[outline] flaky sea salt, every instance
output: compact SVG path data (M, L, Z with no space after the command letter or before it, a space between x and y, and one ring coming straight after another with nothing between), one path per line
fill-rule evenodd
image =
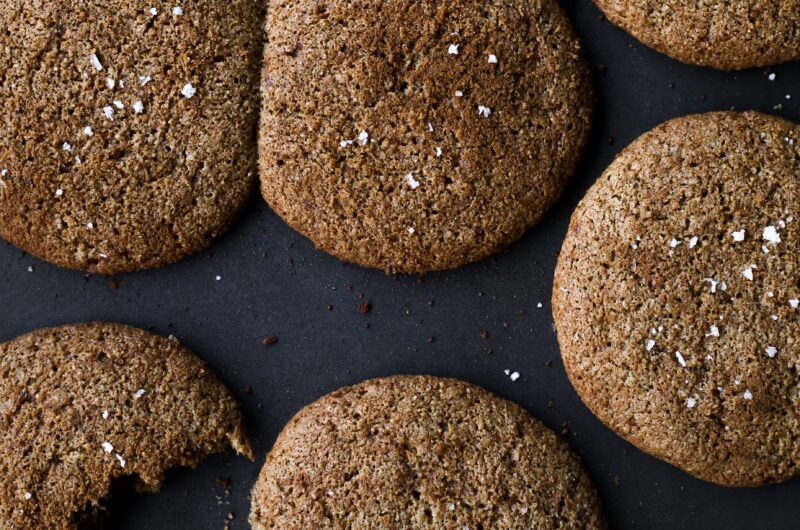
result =
M763 234L763 239L769 242L776 244L781 242L781 238L775 226L769 226L764 229Z
M97 71L101 71L103 70L103 66L98 57L95 53L90 56L90 60L92 65Z
M189 83L185 85L184 86L181 91L181 94L188 99L189 99L195 96L197 91L196 90L194 86L190 83Z
M686 367L687 365L683 356L680 351L675 351L675 356L677 360L682 367Z
M420 186L420 182L415 179L412 173L408 173L405 177L406 182L411 189L416 189Z

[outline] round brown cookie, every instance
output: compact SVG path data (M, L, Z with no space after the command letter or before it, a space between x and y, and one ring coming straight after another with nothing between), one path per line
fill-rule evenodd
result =
M596 491L577 458L557 436L520 407L475 386L455 380L421 376L402 376L370 381L332 393L300 411L284 429L270 453L252 494L251 525L257 530L272 528L294 529L307 528L397 529L406 528L479 528L598 529L606 527Z
M800 463L800 359L800 178L800 126L787 121L753 112L742 113L724 112L676 118L641 136L622 152L584 198L574 215L556 268L553 309L566 370L577 392L601 421L638 447L702 479L726 485L745 486L785 480L797 474Z
M180 7L160 2L147 4L110 0L88 2L10 0L0 3L0 132L0 236L35 255L62 266L109 274L164 265L205 247L225 230L245 201L255 182L258 72L261 5L254 0L197 0Z
M682 62L728 70L735 70L776 64L800 58L800 0L746 0L734 2L715 2L691 0L593 0L611 22L627 31L644 44Z
M511 4L497 0L354 1L278 0L271 2L268 15L260 135L261 190L267 201L286 221L322 249L346 260L392 272L415 273L451 268L485 257L508 245L539 220L557 199L583 150L589 131L592 100L589 72L568 19L554 0L525 0Z
M119 324L92 323L39 330L0 345L0 484L0 529L37 528L72 529L95 511L101 500L109 494L112 480L125 475L137 475L142 489L157 491L166 470L175 466L195 466L209 454L231 446L239 453L253 458L236 401L203 363L176 342Z

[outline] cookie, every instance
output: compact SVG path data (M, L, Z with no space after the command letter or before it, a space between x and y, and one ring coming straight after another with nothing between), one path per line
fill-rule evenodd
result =
M778 64L800 58L800 0L751 0L736 2L699 2L692 0L593 0L610 21L628 32L644 44L684 63L707 66L725 70L734 70Z
M420 376L404 376L368 381L353 387L340 389L302 410L286 426L269 455L252 494L251 523L254 529L347 528L357 529L378 528L482 528L597 529L606 527L595 490L578 459L555 434L516 405L475 386L455 380Z
M800 463L800 375L798 371L800 321L800 125L754 112L724 112L689 116L668 121L637 139L613 162L581 202L572 219L556 268L553 296L553 310L566 371L582 400L602 422L639 448L702 479L729 486L753 486L786 480L797 474Z
M173 341L125 325L96 323L41 329L0 345L0 474L0 529L46 528L75 529L86 518L92 518L115 478L136 475L142 489L157 491L167 469L177 466L195 466L209 454L232 447L239 453L253 458L236 401L203 362Z
M275 211L289 224L322 249L342 259L393 273L418 273L454 267L486 257L509 245L540 219L559 197L584 147L589 131L592 100L589 72L578 41L564 13L554 0L524 0L511 4L497 0L351 1L277 0L270 3L263 74L259 156L262 194Z
M3 64L0 90L0 236L36 256L65 267L107 274L155 267L176 261L205 247L228 227L255 185L259 63L261 48L260 3L253 0L199 0L177 7L159 2L148 4L108 0L90 2L7 0L0 5L0 58Z

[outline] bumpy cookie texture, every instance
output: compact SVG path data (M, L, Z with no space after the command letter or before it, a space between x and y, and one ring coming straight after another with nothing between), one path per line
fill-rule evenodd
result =
M252 494L251 523L254 529L349 528L353 529L470 528L605 529L598 496L578 459L556 435L518 406L497 397L480 388L459 381L426 377L403 376L371 381L337 391L308 406L290 421L272 449Z
M574 169L588 136L592 103L590 77L577 40L564 13L553 0L523 0L519 2L438 0L358 1L277 0L270 3L262 87L260 146L261 189L266 200L288 223L326 251L346 260L391 272L416 273L455 267L487 256L510 244L544 215L558 197Z
M176 466L195 466L208 454L224 450L228 446L252 458L238 406L230 394L200 360L173 341L122 325L93 323L38 330L0 345L0 486L0 528L9 530L34 528L75 529L109 492L112 480L127 474L137 476L143 489L157 491L166 470Z
M607 425L640 448L706 480L731 486L750 486L789 479L798 473L800 462L800 190L800 126L755 112L695 115L671 120L635 140L610 166L575 211L557 266L553 298L554 314L567 373L584 402Z
M31 253L61 266L109 274L164 265L205 247L226 229L255 184L257 111L261 3L251 0L198 0L179 7L158 2L5 0L0 7L0 170L0 236Z
M728 70L733 70L777 64L800 58L800 0L740 0L732 2L685 0L594 0L610 21L624 29L645 44L682 62Z

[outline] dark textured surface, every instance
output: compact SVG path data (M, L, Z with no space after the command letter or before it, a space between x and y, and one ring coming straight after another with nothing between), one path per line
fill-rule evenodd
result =
M235 513L233 528L247 529L248 497L267 451L286 422L303 406L338 387L372 377L407 372L452 376L470 381L517 402L557 431L568 421L568 443L581 455L598 487L611 527L625 529L794 528L800 516L800 480L753 490L728 489L698 481L676 469L642 454L601 425L581 403L567 381L559 356L548 303L556 258L574 206L619 150L642 133L673 116L709 110L756 108L800 122L800 63L775 67L776 79L771 83L762 69L735 74L684 66L640 45L622 31L603 21L589 0L564 2L593 65L606 65L595 77L599 101L595 131L585 158L563 198L539 225L497 258L419 280L415 277L392 279L381 273L343 264L319 251L290 229L255 196L240 220L209 250L162 270L121 276L117 290L110 290L106 278L57 269L0 243L0 299L4 308L0 322L0 339L5 340L44 325L94 319L120 321L178 335L184 345L206 361L242 401L257 455L256 464L230 455L213 456L196 470L172 472L158 495L127 495L125 486L115 493L110 529L186 528L220 530L229 512ZM216 501L225 489L217 478L230 479L231 497ZM522 377L513 384L502 371L518 370ZM355 309L367 299L372 310L364 316ZM279 342L267 348L261 340L276 334ZM242 391L246 384L253 387L252 395Z

